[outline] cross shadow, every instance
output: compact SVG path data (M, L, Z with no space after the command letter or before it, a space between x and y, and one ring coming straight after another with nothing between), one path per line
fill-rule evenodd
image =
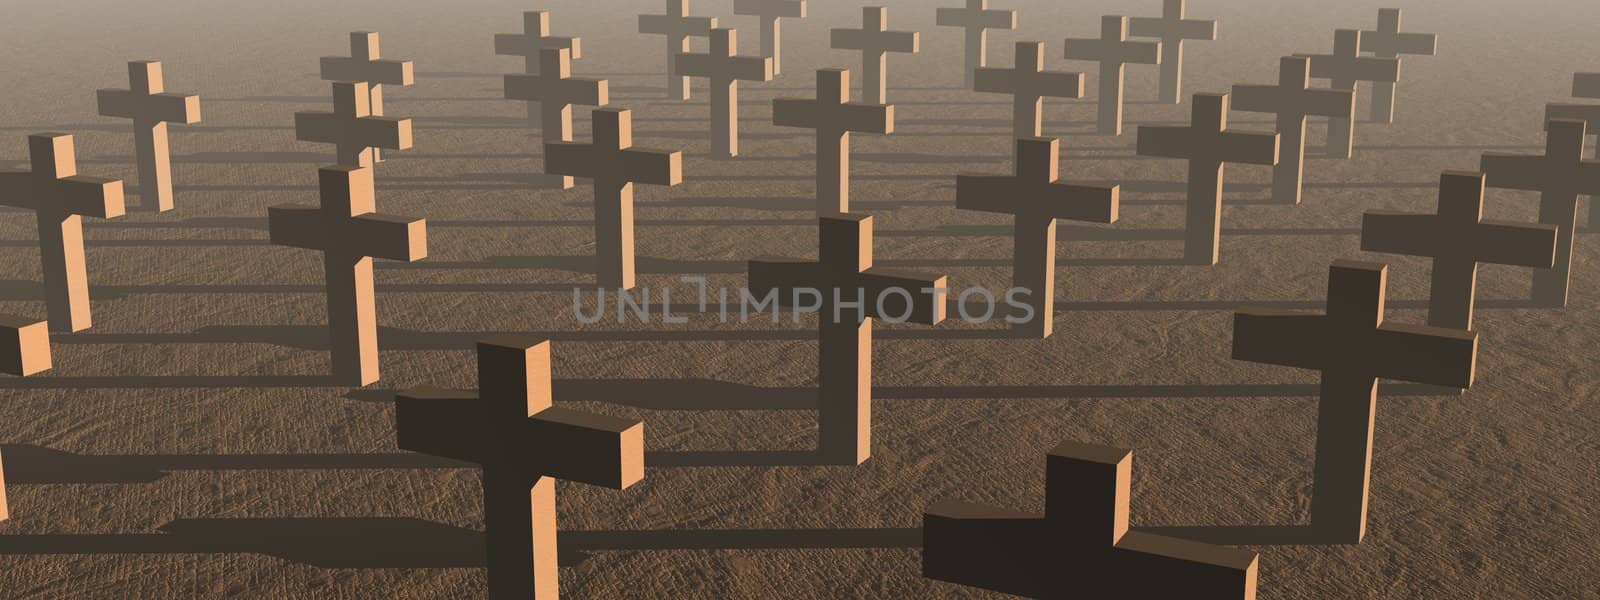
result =
M326 286L319 284L249 284L193 285L174 284L170 285L146 286L98 285L90 287L90 297L94 300L119 299L134 295L163 294L196 295L201 294L325 294ZM452 283L448 284L376 284L377 292L418 293L453 293L470 292L493 293L570 293L575 288L593 287L591 284L473 283ZM43 287L38 281L0 280L0 300L26 301L43 299Z
M815 450L734 450L730 451L654 451L645 453L646 468L719 467L762 466L767 467L790 466L827 466L835 463L827 462L819 451Z
M286 375L233 375L211 376L202 375L138 376L123 375L117 376L34 377L26 378L0 378L0 389L222 389L245 388L315 388L348 387L347 383L330 376Z
M1338 545L1352 544L1348 540L1326 529L1308 525L1237 525L1233 526L1174 526L1136 527L1132 529L1148 533L1218 545L1239 546Z
M523 332L430 332L379 326L378 333L380 347L387 351L458 350L474 348L477 340L498 335L524 335L559 341L657 341L661 342L806 340L815 338L815 332L796 330L591 330ZM51 341L63 344L183 344L259 343L303 350L328 351L329 347L327 328L321 325L211 325L186 333L86 333L62 334ZM18 380L0 380L0 387L26 387L25 382L46 382L61 378L31 378ZM130 380L159 384L165 379L131 377ZM251 378L234 378L243 381L272 381L273 377ZM211 378L225 383L228 378Z
M134 484L154 482L175 471L334 470L390 469L432 469L472 467L465 463L413 453L363 454L354 453L328 454L126 455L84 455L31 445L0 444L0 453L4 456L7 482L11 484Z

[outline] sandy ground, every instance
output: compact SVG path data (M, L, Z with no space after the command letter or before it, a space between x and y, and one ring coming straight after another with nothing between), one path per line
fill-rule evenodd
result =
M635 14L661 10L656 0L441 3L8 1L0 26L0 167L23 167L29 132L75 133L84 174L133 176L128 122L95 116L93 89L126 86L126 60L163 59L170 90L203 94L204 123L171 129L178 210L87 224L95 328L55 339L55 369L36 379L0 379L0 429L13 519L0 525L0 597L437 597L482 596L478 473L396 450L391 391L419 384L473 387L472 341L486 332L528 332L554 339L558 402L647 421L647 479L626 492L562 484L563 591L572 597L986 597L988 593L921 578L917 543L922 508L944 497L1036 510L1042 504L1044 452L1064 438L1135 448L1132 521L1139 526L1302 523L1309 503L1315 373L1230 361L1230 309L1245 303L1318 309L1330 260L1359 257L1390 262L1392 320L1421 322L1427 262L1359 252L1359 213L1371 207L1431 212L1440 170L1475 168L1482 150L1538 151L1542 104L1566 98L1573 70L1592 70L1594 4L1405 1L1407 29L1440 33L1439 57L1406 60L1395 125L1361 125L1354 160L1311 159L1303 206L1268 204L1264 168L1231 167L1221 265L1178 267L1182 163L1133 156L1135 125L1187 122L1188 108L1154 104L1155 68L1129 67L1127 136L1094 136L1091 101L1047 101L1046 135L1061 136L1065 177L1124 183L1123 221L1112 228L1062 227L1056 336L1046 341L1007 340L993 326L879 327L874 458L856 469L802 464L814 438L815 341L811 324L722 324L702 315L685 324L580 325L572 314L572 287L589 283L590 189L534 190L526 185L536 163L521 104L500 99L500 74L520 69L520 60L491 54L490 34L518 30L521 9L551 8L556 32L585 38L575 74L610 78L613 105L634 109L638 145L684 150L684 185L640 188L637 233L641 284L691 294L683 275L736 289L752 256L814 256L811 132L771 126L770 98L811 95L816 66L857 66L855 55L825 49L826 29L859 24L859 3L814 1L809 18L785 23L785 74L770 84L743 86L743 158L707 158L705 94L688 103L664 101L660 37L635 35ZM1571 306L1561 311L1522 309L1530 274L1502 267L1480 271L1480 383L1465 397L1394 395L1380 401L1368 540L1359 546L1260 547L1262 598L1595 596L1597 389L1590 351L1600 334L1595 238L1580 235ZM266 207L315 201L315 167L332 161L332 148L294 142L291 113L328 107L316 57L345 53L348 30L381 30L385 55L416 60L417 85L388 93L390 114L415 117L416 147L377 167L380 210L429 219L430 257L417 265L379 264L384 381L366 390L328 385L320 257L266 243ZM955 172L1009 173L1009 98L959 90L959 32L932 26L934 2L890 2L893 25L923 31L923 54L891 58L897 133L855 137L855 209L875 216L879 264L948 273L956 286L1008 286L1009 220L953 209ZM1195 0L1191 15L1221 20L1221 40L1189 45L1188 92L1273 80L1280 54L1328 51L1333 27L1371 27L1376 1ZM1012 41L1045 40L1050 69L1087 70L1092 98L1094 65L1060 60L1061 38L1093 36L1101 13L1159 11L1159 2L1022 2L1022 27L991 36L993 64L1010 65ZM32 216L11 209L0 215L0 311L43 317ZM694 9L740 29L746 53L758 44L754 18L732 16L728 0L701 0ZM1495 192L1490 216L1532 220L1532 195ZM1235 113L1238 127L1270 128L1270 116ZM579 139L587 139L587 109L577 109Z

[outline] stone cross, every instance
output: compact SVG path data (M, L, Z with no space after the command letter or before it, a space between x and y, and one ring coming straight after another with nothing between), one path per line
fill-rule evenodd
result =
M807 13L807 0L733 0L733 11L735 15L754 16L760 17L760 26L761 56L772 59L772 71L774 75L781 74L781 18L805 18Z
M709 53L684 53L677 56L675 72L692 77L704 77L709 79L711 112L710 130L713 156L734 157L739 153L738 99L738 81L770 81L773 75L771 58L736 56L737 40L736 30L720 28L712 30Z
M559 594L556 481L578 482L620 490L639 482L644 477L644 423L552 406L550 342L508 335L477 342L479 390L475 393L419 387L396 395L395 428L399 448L481 465L489 598L556 600Z
M426 223L424 219L376 213L372 168L341 166L319 168L320 206L284 205L269 207L269 237L273 244L320 251L324 257L328 320L333 378L344 384L364 386L379 380L379 363L372 258L415 262L427 256Z
M1013 95L1013 138L1018 139L1042 136L1042 97L1081 98L1083 93L1082 73L1044 71L1043 42L1016 42L1014 67L1009 69L983 67L976 70L975 91Z
M818 260L768 259L748 262L749 292L756 296L774 296L779 306L797 307L805 291L815 292L819 313L819 360L818 451L825 464L859 465L871 456L872 319L933 325L943 321L946 303L942 291L948 284L944 276L881 269L873 267L872 217L859 214L839 214L820 217Z
M831 48L860 51L862 56L862 75L863 101L868 104L887 104L887 54L891 52L915 54L919 52L919 33L914 31L888 31L888 9L884 7L863 7L863 26L859 29L831 29Z
M1551 269L1534 271L1532 297L1538 305L1548 307L1564 307L1567 301L1573 257L1573 247L1577 202L1580 195L1600 195L1600 161L1582 159L1587 132L1584 122L1557 120L1548 123L1545 154L1541 156L1516 155L1488 152L1481 157L1480 170L1485 173L1487 187L1541 192L1538 223L1557 226L1557 242L1554 265Z
M80 332L92 325L81 220L83 216L99 218L115 218L125 214L123 181L78 175L72 135L42 132L28 137L31 171L0 171L0 205L30 210L35 213L49 327L52 332Z
M1191 264L1216 264L1218 259L1223 185L1225 163L1232 162L1272 166L1277 165L1279 154L1279 139L1276 133L1234 131L1228 128L1229 96L1225 94L1195 94L1192 112L1192 123L1188 126L1141 126L1138 130L1137 155L1185 159L1189 162L1186 208L1185 261Z
M1350 119L1354 117L1354 92L1349 90L1313 89L1309 87L1309 60L1303 57L1282 57L1280 61L1279 83L1275 85L1234 85L1232 89L1233 109L1247 112L1273 113L1277 115L1276 129L1280 137L1280 161L1274 169L1271 194L1275 202L1297 204L1301 201L1304 165L1306 120L1308 116Z
M1397 83L1400 71L1400 60L1393 58L1364 57L1359 55L1362 33L1356 30L1336 30L1333 53L1323 55L1296 54L1310 59L1310 73L1311 77L1331 79L1331 89L1348 90L1357 93L1358 81ZM1350 158L1353 153L1354 119L1336 117L1329 120L1327 154L1339 158Z
M711 30L719 26L715 17L689 17L689 0L665 0L665 14L638 15L638 31L642 34L662 34L666 41L666 50L668 98L686 101L691 98L691 89L689 85L689 77L679 72L677 56L691 51L690 37L710 37Z
M1402 55L1421 55L1432 56L1436 54L1437 40L1435 34L1409 33L1400 32L1402 10L1395 8L1380 9L1377 30L1361 30L1360 50L1380 58L1398 58ZM1396 82L1380 81L1374 83L1372 91L1372 121L1382 123L1392 123Z
M1550 103L1546 105L1545 123L1558 120L1580 120L1585 122L1588 136L1600 135L1600 104ZM1576 73L1574 77L1572 96L1582 98L1600 98L1600 73ZM1595 208L1592 203L1588 216L1587 229L1592 230L1600 230L1600 208ZM1600 137L1597 141L1593 158L1600 159Z
M524 74L534 75L539 73L541 51L545 49L568 49L572 60L582 59L581 40L577 37L555 37L550 35L550 17L547 11L528 11L523 13L524 32L520 34L495 34L493 38L496 55L517 56L524 58ZM530 123L539 123L541 116L537 107L530 104L527 108L527 118Z
M139 177L139 190L142 206L148 210L163 212L173 209L173 198L167 126L168 122L191 124L201 122L200 99L198 95L164 92L163 72L159 61L135 61L128 64L130 90L105 89L97 91L98 113L103 116L127 118L134 120L135 153Z
M1183 42L1187 40L1214 41L1217 35L1217 25L1215 20L1197 20L1185 18L1186 0L1164 0L1162 18L1136 17L1129 20L1129 36L1159 39L1161 44L1159 102L1178 105L1182 97Z
M570 78L570 50L563 48L549 48L541 51L540 59L544 63L537 74L506 75L504 79L504 96L508 99L521 100L539 104L541 143L572 141L572 104L598 106L609 104L609 88L607 79ZM546 176L553 179L552 184L563 189L570 189L574 184L572 176Z
M412 147L412 124L409 118L380 117L371 114L367 82L333 82L334 112L295 112L295 124L296 140L334 144L337 150L337 164L349 167L365 167L373 165L373 148L385 148L403 150Z
M414 83L413 66L411 61L391 60L380 59L379 33L374 32L351 32L351 57L321 57L321 79L331 81L362 81L368 83L368 101L371 116L384 117L383 85L409 86ZM381 150L373 149L373 162L382 162Z
M46 322L14 315L0 314L0 372L23 377L35 374L52 368L49 343L49 332ZM4 520L5 514L3 489L0 489L0 520ZM3 476L0 476L0 488L3 488Z
M1440 179L1437 215L1415 214L1386 211L1368 211L1363 215L1361 247L1364 251L1428 257L1432 259L1432 278L1427 325L1464 330L1471 330L1477 268L1479 262L1547 269L1553 266L1558 229L1556 225L1538 225L1483 220L1485 177L1482 173L1445 172Z
M1073 442L1062 442L1047 456L1044 515L1037 515L947 499L929 506L923 517L923 575L928 578L1005 593L1036 598L1186 598L1254 600L1257 583L1258 557L1255 552L1129 530L1132 450Z
M1321 371L1321 385L1316 428L1315 460L1309 526L1330 543L1360 543L1365 531L1373 429L1379 378L1462 388L1473 384L1478 335L1464 330L1384 323L1386 264L1335 260L1330 269L1325 315L1275 310L1241 310L1234 315L1233 359Z
M987 66L987 30L992 29L1014 30L1017 25L1017 14L1015 10L988 9L988 0L967 0L964 8L936 8L936 25L941 26L958 27L963 29L965 33L964 66L963 89L974 89L977 69Z
M1017 140L1017 174L1008 176L957 175L956 208L1014 215L1013 287L1025 289L1032 314L1028 320L1013 324L1013 329L1024 337L1047 338L1053 330L1056 247L1056 220L1061 219L1109 224L1117 221L1120 186L1100 186L1059 183L1059 141L1053 138L1025 138Z
M849 102L849 71L844 69L823 69L817 71L817 93L815 99L775 99L773 109L773 123L780 126L810 128L815 130L817 155L816 184L818 216L848 212L850 179L850 133L855 132L888 134L894 131L894 106Z
M681 152L634 148L631 110L602 108L592 111L593 143L547 142L545 148L547 173L593 178L594 194L597 284L600 288L629 289L635 287L633 213L633 187L635 183L674 186L682 182Z
M1128 41L1128 18L1123 16L1103 16L1101 24L1101 37L1097 39L1070 39L1065 40L1064 57L1068 59L1098 61L1100 78L1097 128L1099 133L1105 135L1122 135L1123 93L1125 64L1159 64L1162 57L1161 42Z

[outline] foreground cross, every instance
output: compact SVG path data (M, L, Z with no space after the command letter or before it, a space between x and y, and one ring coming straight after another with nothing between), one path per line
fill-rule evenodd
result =
M735 29L712 29L709 52L705 54L683 53L676 58L676 72L687 76L708 78L711 109L710 129L713 155L724 157L735 157L739 154L738 97L738 80L769 82L773 75L771 58L736 56L737 38Z
M1118 219L1119 186L1099 186L1058 183L1059 141L1053 138L1025 138L1017 140L1017 163L1015 176L985 176L957 175L956 208L1014 215L1013 287L1027 290L1031 319L1013 324L1013 330L1026 337L1047 338L1053 330L1056 247L1056 220L1061 219L1110 224Z
M1333 53L1324 55L1296 54L1309 59L1311 77L1331 79L1331 89L1350 91L1358 95L1358 81L1397 83L1400 71L1400 60L1393 58L1364 57L1359 55L1362 34L1359 30L1336 30ZM1349 158L1353 155L1354 119L1336 117L1330 119L1327 142L1327 154L1339 158Z
M333 82L334 112L295 112L295 125L296 139L302 141L335 144L338 165L350 167L365 167L374 165L374 148L385 148L399 150L409 149L412 145L411 119L374 116L370 111L368 85L364 82Z
M552 406L549 341L507 335L477 342L479 391L475 394L430 388L409 389L396 395L395 432L400 449L481 464L489 598L557 600L559 594L556 480L577 482L623 490L643 480L644 423Z
M1435 34L1409 33L1400 33L1401 19L1401 10L1397 8L1380 9L1377 30L1361 30L1360 50L1380 58L1398 58L1402 55L1421 55L1432 56L1436 54L1437 38ZM1380 81L1373 83L1372 96L1371 120L1381 123L1392 123L1396 82Z
M1103 16L1101 24L1101 37L1097 39L1070 39L1065 40L1064 57L1068 59L1099 61L1099 103L1097 127L1099 133L1105 135L1122 135L1123 95L1125 64L1159 64L1162 58L1161 42L1128 41L1128 19L1123 16Z
M1373 429L1379 378L1461 388L1469 388L1474 379L1478 335L1464 330L1384 323L1386 264L1336 260L1330 268L1326 315L1272 310L1241 310L1234 315L1233 359L1322 371L1317 419L1315 457L1309 527L1320 537L1334 543L1360 543L1365 533Z
M1191 126L1141 126L1138 130L1137 155L1187 159L1188 175L1184 260L1191 264L1216 264L1219 256L1220 225L1225 164L1231 162L1272 166L1277 165L1279 154L1279 136L1274 133L1232 131L1228 129L1229 96L1225 94L1195 94L1193 105Z
M987 30L992 29L1000 29L1011 30L1017 27L1017 14L1015 10L988 9L988 0L967 0L964 8L936 8L936 24L940 26L959 27L965 32L963 89L974 89L977 70L987 65Z
M1282 57L1280 61L1279 83L1275 86L1261 85L1233 85L1232 92L1234 109L1246 112L1273 113L1277 115L1276 129L1280 137L1280 160L1273 172L1272 198L1275 202L1297 204L1302 200L1306 121L1308 116L1350 119L1354 117L1354 91L1309 88L1309 60L1303 57Z
M957 501L941 501L928 508L923 517L923 576L933 579L1032 598L1168 598L1254 600L1259 560L1254 552L1129 530L1132 450L1065 441L1050 451L1046 464L1045 507L1043 516Z
M607 79L570 78L570 50L563 48L550 48L541 51L540 58L543 64L536 75L505 75L504 80L504 96L508 99L520 100L539 105L541 143L572 141L572 104L599 106L609 104L609 88ZM569 189L575 184L571 176L549 176L553 179L552 183L562 189Z
M118 218L125 213L123 181L78 175L72 135L45 133L28 136L31 172L0 171L0 205L30 210L35 213L49 327L51 331L74 332L86 329L92 325L86 270L81 218L85 216L100 218Z
M682 182L681 152L633 148L631 111L627 109L595 109L592 114L593 143L549 142L545 144L546 170L553 174L593 178L594 196L597 284L600 288L631 289L635 286L633 214L633 183L674 186Z
M919 33L914 31L887 31L888 9L884 7L864 7L863 12L863 26L859 29L831 29L831 47L835 49L860 50L862 57L862 77L863 101L868 104L887 104L887 52L916 54L919 50Z
M269 207L269 236L273 244L322 251L324 258L328 321L333 378L344 384L364 386L379 380L379 366L372 258L418 262L427 256L426 220L422 219L375 213L374 183L371 167L328 166L318 170L320 206L286 205Z
M1018 139L1042 136L1042 97L1081 98L1083 93L1082 73L1044 71L1043 42L1016 42L1013 68L977 68L973 90L981 92L1009 94L1013 96L1013 138Z
M805 18L807 11L806 0L734 0L733 11L735 15L754 16L760 17L760 26L761 56L772 59L772 71L774 75L781 74L781 18Z
M773 123L780 126L811 128L815 130L817 156L816 185L818 216L848 212L850 179L850 133L856 132L888 134L894 131L894 105L874 105L849 102L849 71L842 69L817 70L817 91L815 99L775 99L773 109Z
M638 15L638 31L642 34L657 34L665 36L667 72L668 98L686 101L692 97L688 76L679 72L677 56L691 51L690 37L710 37L711 31L719 25L715 17L690 17L689 0L665 0L665 14Z
M750 294L776 300L778 306L800 309L801 297L811 291L819 319L818 418L818 453L825 464L859 465L871 456L872 319L880 318L893 323L909 322L934 326L944 319L946 277L874 268L872 217L859 214L836 214L819 218L818 261L773 258L748 262L748 283Z
M139 190L142 206L148 210L163 212L173 209L173 198L167 122L190 124L201 122L200 96L190 94L164 93L163 74L160 61L137 61L128 63L130 90L103 89L96 92L99 115L134 119L135 153L139 177Z
M1216 41L1217 29L1216 21L1185 19L1186 0L1164 0L1162 18L1136 17L1129 20L1129 36L1160 39L1161 48L1159 90L1159 102L1178 105L1182 96L1183 43L1187 40Z
M1388 211L1367 211L1363 217L1361 247L1363 251L1432 257L1432 278L1427 325L1464 330L1471 330L1477 268L1480 262L1546 269L1553 266L1558 228L1554 225L1535 225L1498 221L1485 221L1482 216L1485 179L1483 173L1445 172L1440 179L1437 215L1400 213Z
M47 322L13 315L0 314L0 372L23 377L35 374L52 368ZM0 488L0 520L4 520L5 514L4 491ZM3 475L0 475L0 487L3 488Z
M541 51L547 49L568 49L572 60L582 59L580 37L555 37L550 35L550 18L547 11L528 11L523 13L523 34L494 34L493 41L496 55L517 56L524 58L524 74L534 75L539 73ZM526 110L529 123L538 123L541 116L535 106L529 105Z
M352 32L350 36L351 57L321 57L321 79L331 81L360 81L368 83L368 103L371 116L384 117L383 85L410 86L414 81L412 61L384 60L380 58L379 34L375 32ZM373 149L373 162L382 162L381 150Z
M1559 120L1548 122L1545 154L1541 156L1516 155L1487 152L1481 157L1480 170L1485 173L1487 187L1541 192L1538 223L1557 226L1558 230L1554 265L1551 269L1534 271L1532 298L1537 305L1548 307L1564 307L1567 301L1573 257L1573 248L1577 203L1579 195L1600 195L1600 161L1582 159L1587 128L1583 122Z

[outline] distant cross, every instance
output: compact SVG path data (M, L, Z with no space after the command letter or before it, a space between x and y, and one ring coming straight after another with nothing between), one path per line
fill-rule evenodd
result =
M524 74L533 75L538 74L541 60L540 54L543 49L568 49L572 60L582 59L581 40L577 37L555 37L550 35L550 17L547 11L528 11L523 13L524 32L520 34L495 34L493 38L496 55L516 56L523 57L525 66ZM530 123L536 123L540 121L539 109L531 104L527 107L527 118Z
M965 31L964 70L963 89L974 89L977 69L987 66L987 29L1015 29L1017 25L1017 14L1015 10L988 9L988 0L967 0L964 8L936 8L936 24L940 26L959 27Z
M760 26L761 56L772 59L772 71L774 75L781 74L781 18L805 18L807 13L807 0L733 0L733 11L735 15L754 16L760 17Z
M1161 44L1159 102L1171 104L1180 104L1182 94L1183 42L1187 40L1214 41L1217 35L1217 25L1215 20L1194 20L1185 18L1186 0L1164 0L1162 18L1136 17L1129 20L1129 36L1159 39Z
M373 171L367 167L331 166L319 169L320 206L284 205L269 207L269 234L272 244L321 251L324 257L328 320L333 376L341 383L364 386L380 380L372 258L414 262L427 257L426 223L424 219L375 213Z
M953 500L939 501L928 508L923 517L923 575L928 578L1005 593L1036 598L1156 598L1255 599L1259 558L1254 552L1129 530L1132 450L1073 442L1062 442L1047 456L1044 515L1036 515Z
M1370 53L1379 58L1398 58L1402 55L1421 55L1432 56L1436 54L1437 40L1435 34L1407 33L1400 32L1402 10L1395 8L1380 9L1377 30L1362 30L1360 48L1361 52ZM1372 91L1372 121L1382 123L1392 123L1396 82L1376 81Z
M737 44L736 30L720 28L712 30L709 53L681 53L676 60L676 71L686 76L708 78L711 98L711 122L712 154L723 157L735 157L739 154L738 97L738 81L770 81L773 77L770 58L736 56Z
M118 218L125 213L123 182L118 180L78 175L72 135L45 133L28 136L31 171L0 171L0 205L30 210L35 212L49 326L50 331L75 332L89 328L92 322L86 272L81 217L86 216L100 218Z
M504 79L504 94L507 99L522 100L539 106L541 143L572 141L572 104L600 106L609 104L609 88L607 79L570 78L570 50L563 48L549 48L541 51L542 66L535 75L506 75ZM573 176L547 176L553 179L553 184L563 189L568 189L574 186Z
M1536 225L1484 220L1482 215L1485 177L1482 173L1446 172L1441 177L1436 215L1370 211L1364 213L1361 240L1362 251L1432 257L1432 280L1427 324L1432 326L1464 330L1471 330L1477 268L1479 262L1546 269L1553 266L1558 229L1557 225Z
M1580 120L1584 122L1588 136L1600 135L1600 104L1550 103L1546 105L1545 118L1546 124L1559 120ZM1574 77L1572 96L1582 98L1600 98L1600 73L1576 73ZM1587 229L1592 230L1600 230L1600 209L1591 198L1591 206L1588 214ZM1600 138L1597 138L1594 155L1595 159L1600 159Z
M1384 323L1386 264L1336 260L1330 268L1326 315L1273 310L1241 310L1234 315L1233 359L1321 371L1322 377L1317 419L1315 457L1309 526L1331 542L1359 544L1365 532L1373 430L1379 378L1463 388L1473 384L1478 335L1464 330Z
M201 116L199 95L165 93L161 63L157 61L137 61L128 63L130 90L103 89L97 92L99 115L134 119L135 153L139 176L139 190L142 206L148 210L163 212L173 209L173 198L167 126L168 122L191 124L200 122Z
M1013 325L1020 335L1043 339L1053 332L1056 247L1056 220L1061 219L1110 224L1118 219L1119 186L1099 186L1058 183L1059 141L1053 138L1025 138L1017 140L1016 175L1004 176L957 175L956 208L1014 215L1013 287L1028 290L1028 303L1032 308L1032 319Z
M318 112L295 112L295 124L296 140L334 144L337 150L337 164L349 167L373 166L373 148L385 148L403 150L412 147L412 127L410 118L381 117L372 115L368 101L368 84L364 82L333 82L334 111L330 113Z
M1548 123L1545 154L1541 156L1516 155L1487 152L1481 158L1480 170L1486 173L1486 187L1541 192L1538 223L1557 226L1558 230L1554 265L1551 269L1534 271L1532 296L1535 303L1548 307L1564 307L1567 301L1573 257L1573 247L1577 202L1580 195L1600 195L1600 161L1582 159L1587 129L1582 121L1557 120Z
M812 290L824 297L819 299L819 358L818 453L827 464L859 465L871 456L872 318L936 326L944 318L945 300L942 293L928 290L947 288L946 277L912 272L884 270L873 267L872 217L859 214L839 214L820 217L818 261L785 259L753 260L748 264L749 290L755 296L775 295L779 306L796 307L804 290Z
M39 373L52 368L47 322L13 315L0 314L0 372L23 377ZM6 516L3 486L3 471L0 471L0 520L4 520Z
M602 108L593 111L593 143L547 142L545 146L546 166L548 173L593 178L594 195L597 283L600 288L629 289L635 287L633 189L635 183L674 186L682 182L681 152L633 148L631 110Z
M1360 81L1393 83L1398 81L1400 69L1400 59L1359 56L1358 50L1361 46L1362 32L1355 30L1340 29L1335 32L1334 50L1332 54L1320 55L1296 54L1310 59L1310 73L1311 77L1331 79L1331 88L1338 90L1350 90L1358 95L1357 86ZM1341 158L1349 158L1353 155L1354 119L1336 117L1329 120L1327 151L1329 155Z
M475 394L424 387L401 392L396 396L395 428L400 449L481 464L489 598L557 600L559 594L556 481L578 482L621 490L641 481L644 475L644 424L637 420L612 417L552 406L550 342L508 335L477 342L479 390Z
M1274 133L1232 131L1226 126L1230 100L1228 94L1195 94L1190 126L1141 126L1138 131L1137 155L1186 159L1189 163L1186 209L1185 260L1192 264L1216 264L1218 260L1223 186L1225 163L1233 162L1271 166L1278 164L1280 138Z
M1044 71L1043 42L1016 42L1013 68L1008 69L983 67L976 70L975 91L1013 95L1013 138L1018 139L1042 136L1042 97L1069 98L1081 98L1083 93L1082 73Z
M1123 16L1103 16L1101 24L1101 37L1097 39L1070 39L1065 40L1064 57L1068 59L1098 61L1100 82L1099 90L1098 133L1105 135L1122 135L1123 93L1125 64L1159 64L1162 56L1161 42L1148 42L1128 41L1128 19Z
M893 52L914 54L919 52L919 33L914 31L888 31L888 9L884 7L864 7L863 12L863 26L859 29L831 29L831 47L835 49L858 50L862 53L862 75L863 102L870 104L887 104L887 53Z
M665 36L667 72L668 98L686 101L692 97L688 76L679 72L677 56L691 51L690 37L709 37L712 29L718 26L717 18L689 16L689 0L665 0L665 14L638 15L638 31L642 34L657 34Z
M384 117L383 85L410 86L414 81L412 61L380 60L379 34L375 32L354 32L350 35L351 47L351 57L322 57L321 62L321 79L331 81L362 81L368 83L368 100L371 116ZM373 162L382 162L381 150L373 149Z
M1282 57L1280 61L1279 83L1275 86L1263 85L1234 85L1232 89L1233 108L1238 111L1272 113L1277 114L1276 129L1280 137L1280 161L1273 172L1272 199L1276 202L1297 204L1301 201L1304 164L1306 120L1308 116L1350 119L1354 116L1354 92L1348 90L1316 89L1309 88L1309 60L1303 57Z
M780 126L810 128L815 130L817 155L816 184L818 215L848 212L850 179L850 133L855 132L888 134L894 131L894 106L849 102L849 71L842 69L823 69L817 71L817 93L815 99L775 99L773 109L773 123Z

